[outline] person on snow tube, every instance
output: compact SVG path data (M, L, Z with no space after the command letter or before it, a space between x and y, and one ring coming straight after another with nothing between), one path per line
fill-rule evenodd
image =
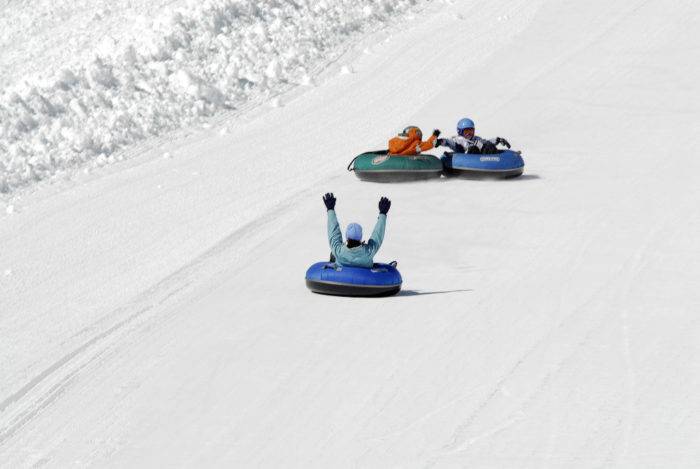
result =
M490 140L484 139L475 135L475 126L474 121L468 118L462 118L457 125L457 135L451 138L437 139L436 146L448 146L455 152L459 153L480 154L493 154L498 152L497 145L501 144L510 149L512 147L506 139L499 137Z
M430 137L426 141L422 142L422 133L421 129L415 126L407 126L401 133L389 140L388 147L389 154L395 155L410 156L417 155L424 151L431 149L438 145L435 144L437 138L440 134L439 130L435 129Z
M332 193L328 193L322 198L327 209L328 229L328 238L331 251L331 261L341 266L371 268L374 264L373 259L382 244L384 236L386 223L386 217L391 205L391 201L385 197L381 197L379 204L379 216L373 232L368 242L362 242L362 226L356 223L351 223L347 226L346 233L347 243L344 244L334 208L337 200Z

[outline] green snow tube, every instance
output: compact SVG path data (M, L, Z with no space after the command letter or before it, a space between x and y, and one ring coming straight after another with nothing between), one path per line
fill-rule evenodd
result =
M390 155L387 150L379 150L364 153L357 156L348 166L348 171L354 171L358 178L364 181L379 182L398 182L422 180L440 177L443 167L441 160L435 156L427 154L412 156Z

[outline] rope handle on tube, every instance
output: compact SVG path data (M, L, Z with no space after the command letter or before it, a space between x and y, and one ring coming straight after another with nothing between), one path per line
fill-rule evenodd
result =
M352 167L357 158L359 158L360 155L358 155L348 164L347 169L349 171L353 171L354 169L354 167Z
M378 150L365 152L357 156L348 164L347 169L349 171L354 171L354 162L361 156L370 153L380 155L386 155L390 152L386 149L381 149L383 150Z

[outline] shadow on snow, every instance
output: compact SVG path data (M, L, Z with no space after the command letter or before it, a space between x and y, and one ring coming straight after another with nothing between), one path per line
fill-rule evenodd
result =
M405 290L401 290L396 296L400 297L403 296L409 296L428 295L443 294L465 292L470 292L474 290L470 289L456 289L458 290L434 291L427 291Z

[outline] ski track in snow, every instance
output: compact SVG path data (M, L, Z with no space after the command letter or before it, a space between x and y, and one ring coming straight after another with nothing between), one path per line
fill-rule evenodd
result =
M697 146L698 95L693 86L700 69L690 67L681 75L662 75L669 86L659 87L658 69L669 71L698 43L692 28L700 14L695 3L648 0L623 4L558 2L449 2L394 36L372 36L344 59L352 73L338 76L272 110L219 117L208 131L149 141L129 163L86 178L85 182L27 196L0 223L2 286L12 294L0 297L2 375L9 377L0 388L0 460L11 466L131 466L136 465L310 467L693 467L700 456L700 368L698 343L700 298L693 287L700 264L692 235L700 233L700 190L694 180L697 158L669 150L668 141L681 135ZM448 129L467 106L486 136L501 134L526 150L526 176L512 181L442 181L396 185L361 184L342 169L351 156L405 123ZM374 301L314 296L303 289L303 270L317 257L325 257L325 222L319 194L335 190L341 222L373 223L379 194L393 199L382 258L398 258L408 294ZM469 43L471 60L447 65L463 44ZM284 150L266 139L277 128ZM367 139L348 143L347 128ZM649 115L658 115L654 128L645 127ZM110 222L128 213L128 224ZM388 80L404 69L403 80Z
M186 266L173 273L140 295L126 306L108 313L103 319L85 328L93 333L91 338L56 361L17 390L0 402L0 411L8 421L8 425L0 428L0 445L57 398L77 375L85 368L96 364L107 348L113 347L118 340L118 334L128 333L128 328L134 329L133 324L145 320L144 316L169 304L170 300L182 295L186 291L190 290L197 276L213 277L217 272L210 272L206 269L220 268L221 258L231 262L232 250L240 250L251 233L259 234L261 231L270 229L269 225L285 210L289 210L297 199L292 197L273 211L266 213L259 218L235 231ZM11 406L12 415L4 412Z

